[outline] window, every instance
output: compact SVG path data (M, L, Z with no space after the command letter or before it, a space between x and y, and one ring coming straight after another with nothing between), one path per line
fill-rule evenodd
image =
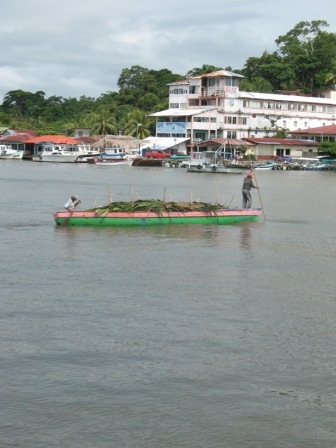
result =
M202 140L205 140L206 136L205 138L205 132L195 132L195 136L194 138Z
M189 94L195 94L196 92L196 86L189 86Z
M216 122L216 118L215 117L211 117L210 120L210 122L215 123Z
M295 127L299 126L297 125L297 121L294 121L294 125L293 123L294 127Z
M238 79L234 78L226 78L225 81L226 86L237 87L238 85Z
M170 103L170 108L179 108L179 103Z
M227 138L232 139L236 139L236 131L227 131Z
M209 118L207 117L193 117L193 121L196 122L209 122Z
M259 101L251 101L251 107L254 108L261 108L261 102Z
M237 124L237 117L230 116L226 116L224 120L225 123L230 124Z
M264 107L268 109L273 109L274 105L274 103L272 102L264 102Z
M247 100L243 100L243 107L249 107L249 101Z

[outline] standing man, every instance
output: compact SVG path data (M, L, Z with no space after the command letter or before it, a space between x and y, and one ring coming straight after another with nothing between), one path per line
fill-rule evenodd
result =
M249 172L245 178L243 182L242 193L243 200L242 201L242 208L245 209L250 209L252 204L251 189L251 188L255 188L257 189L259 188L254 185L253 180L252 181L253 176L252 172Z
M77 195L72 195L71 197L64 206L64 208L70 212L70 213L74 212L75 209L81 202Z

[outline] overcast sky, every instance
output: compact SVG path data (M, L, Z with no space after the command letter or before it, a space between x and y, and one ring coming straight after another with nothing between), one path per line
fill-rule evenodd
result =
M265 50L271 52L276 49L275 39L291 30L299 21L325 20L329 23L328 32L336 32L336 13L335 0L320 0L316 2L305 0L212 0L206 1L192 0L99 0L1 0L1 16L0 103L7 91L19 89L31 92L44 91L47 97L56 95L64 98L86 96L97 98L103 93L118 90L117 81L123 68L129 68L136 65L155 70L166 68L177 74L184 75L193 68L206 64L222 67L230 66L234 69L242 69L248 57L260 57Z

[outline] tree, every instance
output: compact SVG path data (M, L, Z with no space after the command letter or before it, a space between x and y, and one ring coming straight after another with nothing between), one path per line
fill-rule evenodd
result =
M334 61L331 68L331 71L326 74L325 79L325 84L328 85L336 85L336 61Z
M330 154L336 154L336 142L330 142L324 141L320 143L318 150L320 152L322 152Z
M328 71L332 63L336 56L336 34L323 32L322 28L327 27L328 23L323 20L318 20L309 22L299 22L294 28L284 35L279 37L275 41L278 46L277 54L281 56L283 63L291 67L295 76L296 85L301 88L304 92L311 92L320 87L317 81L317 76L319 72Z
M203 64L201 68L197 67L190 70L186 75L186 77L193 77L198 76L216 71L222 70L222 68L216 67L212 65Z
M28 92L21 90L14 90L8 92L5 96L2 104L2 108L4 112L10 113L14 112L17 117L27 117L31 115L37 116L43 109L45 101L44 97L45 93L42 91L38 91L35 93Z
M111 134L118 134L118 128L117 123L115 118L108 109L101 109L98 113L94 113L90 116L91 132L94 134L102 135Z
M124 121L123 132L124 134L136 137L140 140L144 139L151 135L151 129L153 126L153 119L140 110L135 110L128 114Z
M246 76L252 85L252 90L266 92L276 91L281 89L284 84L288 84L295 76L291 67L283 62L281 57L276 53L271 54L265 51L261 57L259 58L254 57L248 58L244 66L243 75ZM258 80L259 87L258 89L254 89L255 80ZM271 87L271 89L267 88L266 83ZM264 84L259 80L264 79ZM264 90L265 87L267 90ZM242 80L241 84L243 84Z

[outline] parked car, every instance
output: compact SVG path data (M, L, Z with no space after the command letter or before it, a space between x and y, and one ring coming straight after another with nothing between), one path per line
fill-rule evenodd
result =
M170 157L170 154L164 151L160 150L155 150L157 151L149 151L145 152L144 156L148 158L164 159Z

